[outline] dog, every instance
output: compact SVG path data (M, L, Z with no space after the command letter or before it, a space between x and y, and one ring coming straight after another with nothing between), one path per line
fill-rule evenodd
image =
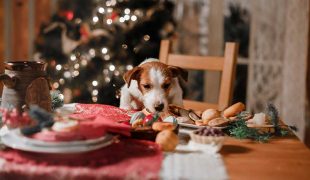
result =
M168 112L168 104L173 104L178 106L183 107L183 91L180 85L180 79L187 81L188 75L187 71L179 67L166 65L167 64L161 63L158 59L150 58L144 61L138 66L126 72L123 77L126 84L121 88L120 108L128 110L140 110L144 108L148 111L152 113L157 112Z

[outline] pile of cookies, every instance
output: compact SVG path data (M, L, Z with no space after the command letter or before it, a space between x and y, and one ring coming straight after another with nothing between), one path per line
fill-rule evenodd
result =
M245 119L249 119L253 116L251 114L245 111L245 106L242 102L238 102L229 107L223 111L222 112L216 109L206 109L205 111L201 112L194 111L188 110L174 106L171 106L170 111L174 114L178 116L176 120L180 123L185 123L201 126L222 127L227 126L229 122L235 120L237 115L243 115Z

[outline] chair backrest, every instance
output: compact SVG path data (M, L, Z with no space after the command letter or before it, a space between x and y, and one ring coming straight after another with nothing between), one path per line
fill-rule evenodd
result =
M218 104L215 104L190 100L184 100L184 107L189 109L200 110L204 110L209 108L213 108L221 110L229 106L232 98L233 86L234 77L235 77L236 62L238 51L238 44L229 42L225 44L225 52L223 57L201 56L197 56L174 54L170 51L172 46L170 40L162 40L161 43L159 59L162 62L171 65L181 67L185 69L200 70L222 71L219 96Z

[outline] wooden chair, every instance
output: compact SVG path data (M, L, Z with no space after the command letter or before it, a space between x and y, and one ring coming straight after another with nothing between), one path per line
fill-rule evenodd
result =
M186 69L199 70L203 70L220 71L222 72L220 88L218 104L215 104L190 100L184 100L184 107L189 109L200 110L204 110L209 108L213 108L221 110L229 106L231 101L233 89L233 83L235 74L237 54L238 50L238 43L225 43L225 52L224 57L200 56L183 55L175 54L171 53L171 42L168 40L162 40L161 43L159 59L160 61L169 65L177 66Z

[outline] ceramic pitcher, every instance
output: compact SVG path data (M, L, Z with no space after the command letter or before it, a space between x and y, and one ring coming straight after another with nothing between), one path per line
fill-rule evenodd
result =
M2 97L1 107L10 108L14 107L19 110L23 110L25 108L29 108L30 105L35 104L47 110L47 111L51 111L51 105L50 88L48 80L46 76L46 66L44 62L30 61L14 61L10 62L5 62L5 70L4 74L0 74L0 79L4 85Z

